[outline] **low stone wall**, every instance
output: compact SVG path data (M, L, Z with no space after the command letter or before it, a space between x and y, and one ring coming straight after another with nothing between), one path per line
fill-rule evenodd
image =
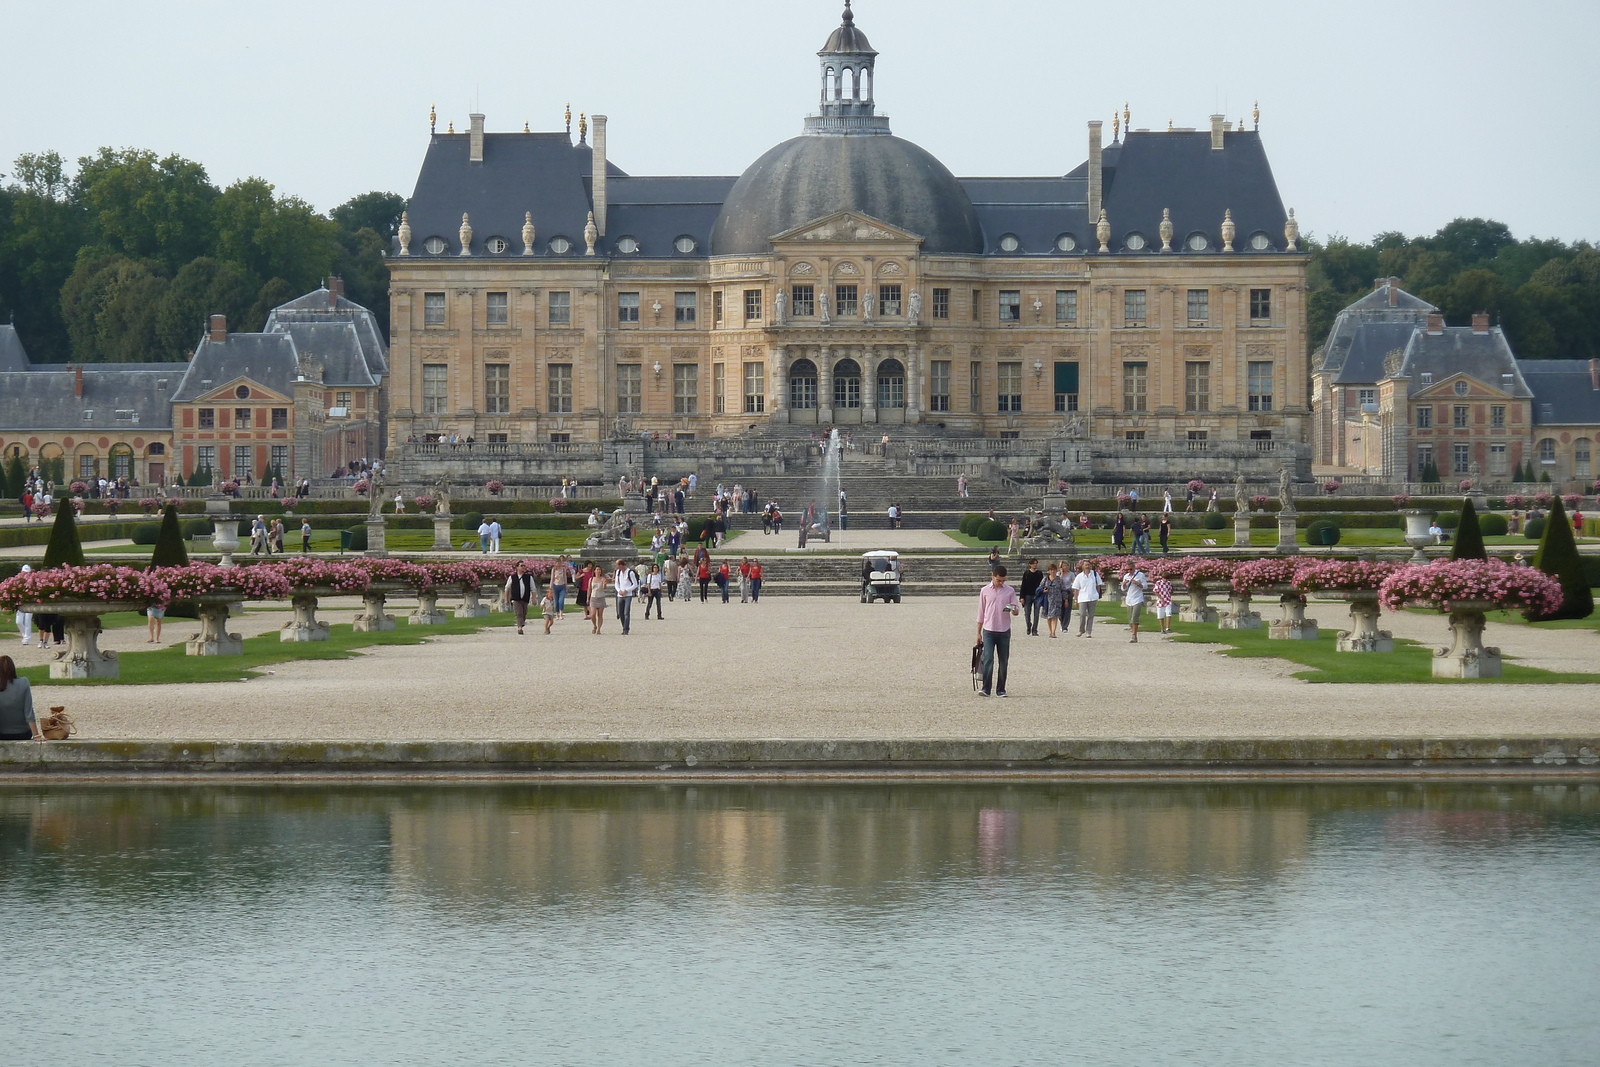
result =
M451 777L858 776L1197 775L1280 774L1600 774L1600 737L1532 738L1062 739L511 741L124 741L0 742L0 778L181 777L216 775L267 777Z

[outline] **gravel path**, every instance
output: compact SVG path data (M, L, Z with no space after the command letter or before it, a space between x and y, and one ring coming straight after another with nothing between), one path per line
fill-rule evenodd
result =
M670 603L666 622L637 620L626 638L612 618L599 638L579 616L568 615L547 638L533 625L522 638L504 624L475 636L440 638L421 646L381 648L349 661L284 663L266 677L243 683L98 687L40 687L39 704L66 703L88 738L297 739L434 739L965 737L1481 736L1600 734L1600 686L1476 686L1467 694L1451 686L1309 684L1290 678L1294 665L1272 659L1229 660L1208 647L1146 639L1130 645L1125 629L1103 624L1093 639L1014 636L1009 699L981 699L972 692L968 669L975 605L969 598L923 598L864 607L851 598L772 598L758 605ZM1564 669L1600 667L1600 636L1589 630L1544 631L1500 624L1487 637L1530 665ZM1433 641L1445 636L1438 616L1384 616L1397 635ZM287 613L259 610L232 626L246 635L276 629ZM145 649L143 629L108 630L102 645L119 650ZM1331 627L1343 616L1342 604L1316 604L1310 613ZM11 639L6 646L21 664L43 662L44 655ZM331 621L348 622L356 601L322 613ZM167 638L186 637L193 621L172 620Z

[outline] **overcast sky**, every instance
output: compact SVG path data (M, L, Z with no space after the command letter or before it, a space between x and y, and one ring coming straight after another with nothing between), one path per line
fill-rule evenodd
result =
M1136 127L1204 126L1214 109L1239 119L1260 99L1261 131L1284 198L1310 233L1365 239L1378 232L1431 233L1457 215L1502 219L1517 235L1599 240L1600 74L1592 50L1600 34L1600 0L1384 0L1368 3L1125 0L1115 5L1050 0L857 0L857 21L879 52L878 101L899 135L925 146L958 174L1063 174L1085 159L1087 119L1106 120L1127 99ZM212 0L0 0L6 50L0 69L0 172L21 152L56 149L71 160L102 145L142 147L199 160L219 185L257 174L324 210L368 189L410 194L426 143L429 105L461 131L476 103L492 131L560 130L562 108L609 115L611 159L632 174L738 174L769 146L795 135L818 95L815 53L838 22L843 0L483 0L456 3Z

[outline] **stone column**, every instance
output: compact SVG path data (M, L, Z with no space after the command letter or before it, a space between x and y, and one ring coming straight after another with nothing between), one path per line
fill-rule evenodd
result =
M834 416L832 404L833 400L833 382L831 346L825 344L820 347L817 361L818 371L818 426L825 426L833 422Z
M787 380L788 356L788 346L778 345L771 348L770 386L771 396L771 423L782 424L789 422Z
M439 551L447 551L451 549L451 529L452 515L448 513L442 514L436 513L433 520L434 536L432 550Z
M1299 550L1296 539L1297 515L1293 508L1283 508L1278 514L1278 542L1274 550L1277 555L1289 555L1298 554Z
M329 624L316 618L319 597L313 594L298 592L291 596L293 619L283 624L280 630L280 642L306 642L325 641L329 639Z
M369 519L364 522L368 532L368 545L365 555L369 557L381 558L387 556L385 535L386 529L386 517L381 515L377 518Z
M879 346L873 345L865 345L861 347L858 362L861 366L862 380L862 425L874 424L878 421L876 405L877 365Z
M906 369L905 382L905 421L909 424L919 423L921 419L922 357L921 344L913 344L905 346L903 363Z

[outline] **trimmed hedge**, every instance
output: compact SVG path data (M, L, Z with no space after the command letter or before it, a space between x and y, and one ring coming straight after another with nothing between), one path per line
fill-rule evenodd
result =
M162 523L158 522L142 522L135 525L130 536L134 544L144 546L153 546L159 537Z
M1009 537L1009 526L996 520L985 519L977 526L977 531L974 535L978 540L986 542L1006 542Z
M368 531L364 525L358 525L347 528L350 535L350 551L363 552L368 549Z
M1530 540L1541 540L1547 523L1546 517L1540 516L1526 521L1524 525L1524 535Z
M1480 532L1485 536L1506 536L1509 532L1509 521L1506 516L1490 512L1478 517Z
M1305 541L1308 546L1330 546L1339 544L1342 532L1338 523L1333 520L1325 518L1318 518L1308 524L1305 528Z
M570 500L567 508L559 512L550 507L548 500L505 500L494 498L467 501L456 497L452 507L471 503L477 507L492 503L494 514L500 515L503 526L507 515L548 515L585 516L592 507L608 512L620 506L619 500ZM313 499L302 501L293 508L295 515L316 515L364 517L369 513L365 499ZM258 514L277 513L280 509L279 502L271 500L231 500L229 510L252 517ZM392 524L395 520L422 519L431 524L432 514L410 511L414 506L408 499L408 512L396 517L388 510L392 505L392 496L384 509ZM455 519L465 518L465 514L482 514L476 510L466 513L455 512ZM204 502L195 501L197 510Z
M1201 524L1204 529L1216 531L1224 529L1228 525L1229 519L1220 512L1212 512L1208 511L1201 517Z

